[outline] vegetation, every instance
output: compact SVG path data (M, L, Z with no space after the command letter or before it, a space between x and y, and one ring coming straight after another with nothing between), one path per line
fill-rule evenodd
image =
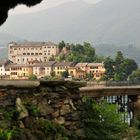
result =
M67 61L82 62L93 62L95 61L102 62L104 58L96 55L95 53L95 49L92 47L90 43L85 42L82 44L72 44L66 43L63 41L61 41L58 46L60 53L59 57L57 59L60 61L65 61L63 60ZM63 51L64 47L66 51L66 52Z
M138 70L133 71L131 75L129 76L129 80L133 82L140 82L140 69L136 69Z
M28 79L31 80L36 80L37 78L37 76L33 74L29 76Z
M112 104L109 104L104 101L98 102L92 99L88 99L88 97L84 102L82 116L84 124L86 139L87 140L121 140L123 137L123 135L127 129L127 125L123 122L122 122L121 118L121 114L117 112L117 106Z
M104 78L106 80L124 81L128 79L129 75L133 73L132 72L138 68L137 63L132 59L124 58L122 52L118 51L116 55L115 59L113 59L109 57L106 58L104 62L104 65L106 70Z

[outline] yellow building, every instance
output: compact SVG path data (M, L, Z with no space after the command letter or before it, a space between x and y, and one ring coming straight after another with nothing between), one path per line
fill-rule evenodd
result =
M69 69L68 67L68 72L71 77L78 79L84 79L86 75L86 71L84 71L80 68L74 67L70 67Z
M75 62L57 62L54 66L53 72L54 71L56 76L61 76L64 71L66 71L71 67L75 66Z
M102 63L88 63L87 68L87 73L92 73L93 74L93 78L97 80L101 79L103 76L105 72L104 64Z
M28 79L29 76L33 74L33 70L32 66L23 64L11 64L8 66L10 73L10 79Z

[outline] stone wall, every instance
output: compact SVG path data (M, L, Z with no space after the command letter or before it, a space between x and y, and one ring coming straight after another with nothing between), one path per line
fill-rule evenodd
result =
M77 139L84 139L83 125L81 121L81 115L82 103L79 91L79 88L86 85L85 83L68 81L10 81L0 81L0 129L4 131L12 131L13 137L14 140L54 140L54 139L59 140L65 140L68 138L72 140Z

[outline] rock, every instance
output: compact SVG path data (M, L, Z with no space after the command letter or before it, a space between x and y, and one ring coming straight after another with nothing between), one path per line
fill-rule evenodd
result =
M52 113L52 117L55 118L59 117L59 111L58 110Z
M75 110L76 110L76 108L73 103L72 100L69 100L69 104L70 104L72 109Z
M17 110L19 113L19 119L24 119L22 118L28 117L29 114L28 111L22 103L21 99L19 98L17 98L16 101L16 106Z
M70 111L70 106L68 105L63 105L60 111L60 115L64 115L68 113L70 113L71 109Z
M69 121L80 121L80 114L81 116L80 112L74 112L66 115L66 120Z
M43 101L38 104L39 111L41 116L45 116L49 114L51 114L55 111L54 110L50 105L48 105L46 100Z
M64 104L68 104L69 103L69 99L65 99L67 100L64 100Z
M55 119L55 122L61 125L64 124L65 124L65 118L64 117L60 117L57 119Z
M21 128L25 128L24 124L21 120L19 123L19 127Z

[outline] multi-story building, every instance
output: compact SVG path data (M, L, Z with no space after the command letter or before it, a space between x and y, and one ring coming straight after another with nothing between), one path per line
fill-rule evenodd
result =
M103 76L105 72L104 64L102 63L88 63L87 68L87 73L92 73L93 74L93 78L97 80L101 79Z
M10 75L10 79L28 79L31 74L32 76L33 72L33 67L32 66L28 64L29 65L25 64L10 64L6 67L9 69Z
M55 65L56 61L47 61L49 62L40 63L36 63L32 65L33 69L33 74L37 76L37 78L40 78L46 76L51 76L51 72L52 72L54 67L53 66Z
M10 79L10 72L8 67L7 66L12 63L11 61L7 60L1 60L0 63L0 79Z
M74 78L79 79L84 79L86 76L86 71L84 71L80 68L76 67L69 67L68 70L69 75Z
M60 76L61 76L63 72L68 70L68 68L73 67L75 66L75 62L57 62L54 66L53 72L54 70L55 74L55 75Z
M45 62L49 61L50 57L58 55L57 54L58 50L57 45L51 42L24 42L20 43L12 42L8 44L8 53L9 61L10 59L13 63L22 64L28 64L35 60L38 60L40 62Z
M87 71L87 67L88 63L86 62L84 63L77 63L75 67L78 68L79 68L84 71Z

